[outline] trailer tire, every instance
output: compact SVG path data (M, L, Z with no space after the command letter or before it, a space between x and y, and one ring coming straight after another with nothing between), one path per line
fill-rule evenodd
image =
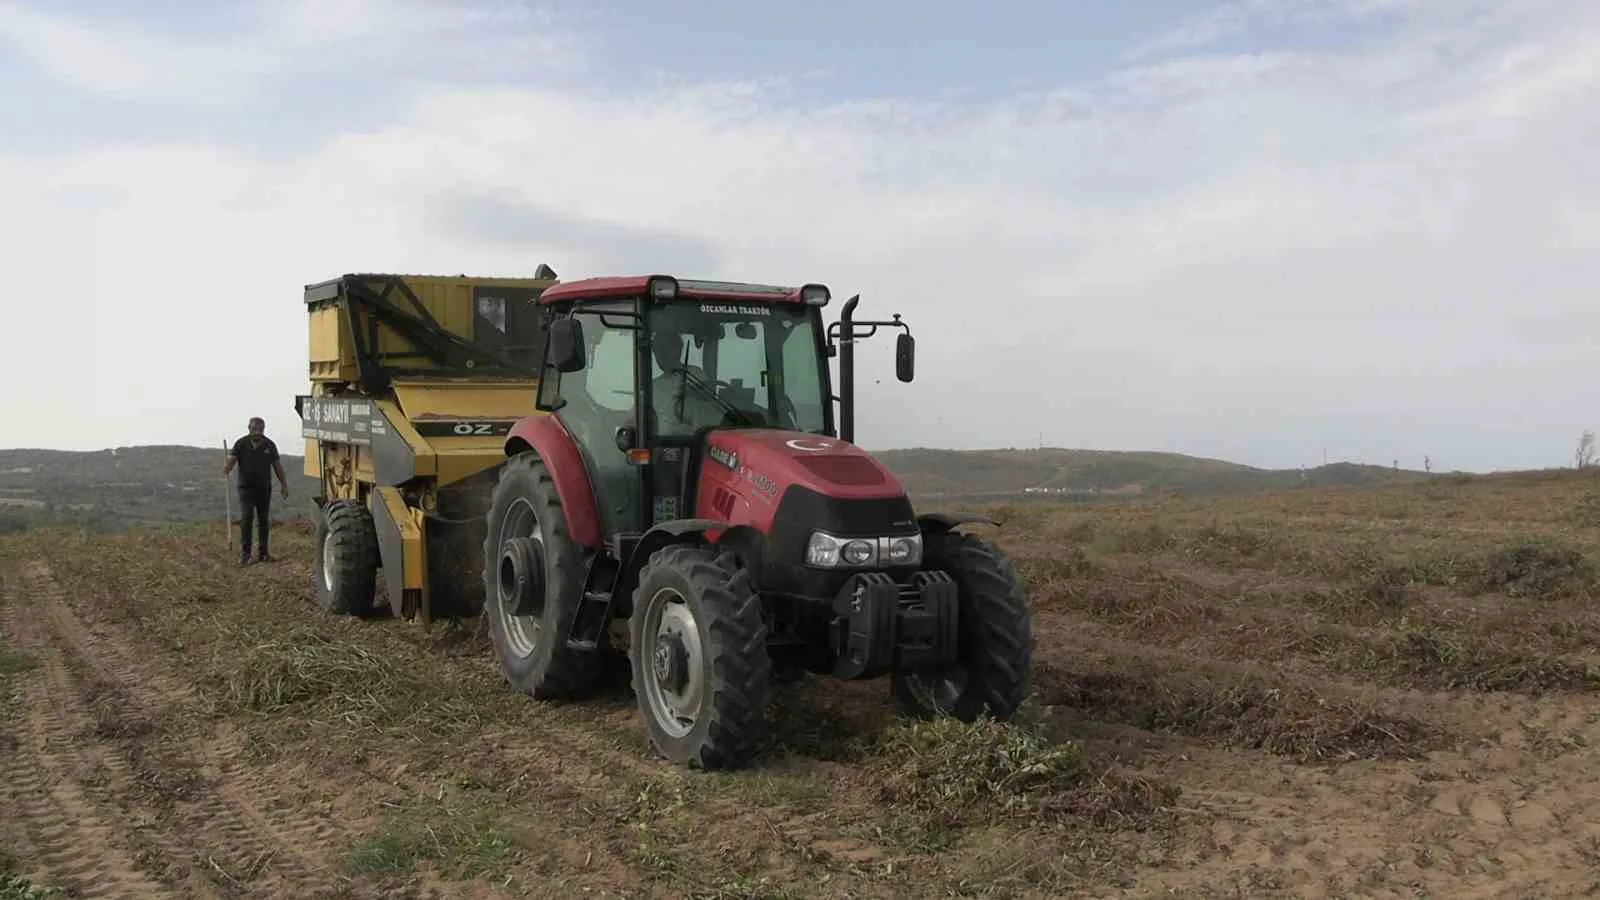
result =
M484 537L483 608L492 645L509 684L536 699L574 699L590 692L599 684L602 658L598 652L571 649L566 640L583 599L585 573L579 546L571 536L564 510L547 467L535 451L526 451L508 458L493 493Z
M630 658L637 704L655 751L674 763L707 770L740 768L754 755L766 733L772 667L760 597L751 584L749 573L731 552L693 544L674 544L654 552L639 575L630 622ZM663 722L676 695L699 696L692 724L668 729ZM662 632L669 619L675 620L666 632L683 632L684 638Z
M993 544L980 538L951 531L928 535L926 568L946 571L957 584L959 593L959 662L946 669L928 672L898 671L891 675L891 693L901 713L921 719L942 713L970 723L984 715L1002 721L1012 718L1027 692L1031 672L1033 637L1030 606L1014 564Z
M313 570L319 607L328 613L339 615L371 616L374 612L378 563L377 533L370 511L356 500L340 499L328 503L316 518Z

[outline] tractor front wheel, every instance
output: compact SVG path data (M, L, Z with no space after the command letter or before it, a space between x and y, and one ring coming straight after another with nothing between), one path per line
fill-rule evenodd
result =
M573 540L551 474L536 453L528 451L508 459L495 489L488 515L484 547L484 608L491 640L509 684L537 699L571 699L586 693L597 683L600 658L597 653L569 648L566 640L581 603L585 574L577 543Z
M313 570L319 608L336 615L370 616L374 614L377 570L379 565L376 528L370 511L357 500L341 499L329 502L316 518Z
M919 718L943 713L969 723L984 715L1003 721L1013 717L1027 690L1031 667L1033 639L1030 609L1015 567L994 544L969 535L949 532L928 537L927 568L946 571L957 584L959 593L959 650L956 664L931 671L895 672L891 678L891 694L902 712Z
M630 655L634 691L654 749L674 763L708 770L738 768L750 760L764 734L771 675L766 630L758 594L733 554L697 545L672 545L655 552L639 575L630 622Z

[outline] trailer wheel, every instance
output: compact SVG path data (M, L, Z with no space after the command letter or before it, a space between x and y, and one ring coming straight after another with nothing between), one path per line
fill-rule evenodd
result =
M515 455L506 462L490 504L484 546L484 605L491 641L508 683L537 699L570 699L590 691L599 681L601 654L571 649L565 641L581 604L585 575L577 543L571 537L564 511L547 468L534 451Z
M369 510L356 500L340 499L328 503L316 519L313 569L319 608L337 615L371 616L374 612L378 558L376 528Z
M931 671L894 672L891 677L891 694L902 713L920 718L943 713L969 723L984 715L1003 721L1015 715L1029 684L1033 645L1031 612L1014 565L994 544L969 535L949 532L928 537L927 568L946 571L959 586L959 661L952 666Z
M748 762L765 732L771 668L760 598L733 554L697 545L671 545L654 553L639 575L630 622L630 658L637 703L655 750L674 763L710 770L736 768Z

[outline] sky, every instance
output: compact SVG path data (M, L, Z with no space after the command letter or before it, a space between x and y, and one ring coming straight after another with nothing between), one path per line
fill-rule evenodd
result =
M285 449L300 449L293 397L307 390L304 285L353 271L529 275L543 261L565 278L664 271L687 277L830 285L836 299L861 294L860 316L904 315L917 339L917 380L893 379L893 338L881 335L858 352L858 442L868 447L1063 447L1173 451L1279 468L1341 460L1467 471L1570 465L1580 433L1600 424L1600 4L1587 0L1298 0L841 3L315 0L239 4L61 2L0 2L0 236L8 291L0 337L0 445L84 450L160 442L220 446L259 414Z

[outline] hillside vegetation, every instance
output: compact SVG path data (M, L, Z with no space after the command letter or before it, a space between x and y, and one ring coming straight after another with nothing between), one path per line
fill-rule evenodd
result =
M23 449L0 450L0 531L54 522L79 524L100 528L118 528L133 525L211 520L221 522L231 507L237 513L230 480L221 475L226 453L220 444L215 448L163 445L127 447L87 452ZM285 454L282 461L292 491L287 503L274 493L273 518L281 520L305 515L319 484L303 474L303 457ZM299 439L277 439L281 452L300 447Z
M877 456L906 483L909 492L926 496L996 496L1032 492L1043 492L1082 496L1143 494L1158 490L1200 495L1217 495L1300 487L1352 486L1422 480L1429 477L1423 473L1376 466L1340 463L1306 469L1274 470L1174 453L1078 450L1053 448L962 451L920 448L877 452Z
M8 757L0 798L0 887L148 897L970 897L1583 896L1600 888L1600 603L1600 471L1567 471L1202 498L1165 496L1092 504L992 504L1006 528L989 532L1016 558L1036 608L1032 694L1010 726L910 722L891 715L886 683L813 679L778 690L774 735L751 770L710 775L674 768L649 754L624 673L600 700L571 705L537 703L510 691L475 629L327 617L312 606L310 530L302 523L284 527L279 564L237 569L208 524L147 527L111 534L59 527L0 537L0 743Z
M1167 491L1212 496L1294 487L1374 484L1419 480L1423 474L1375 467L1338 464L1306 470L1268 470L1178 454L1044 449L969 451L914 449L881 451L878 457L903 480L912 496L986 498L1049 496L1060 499L1089 499ZM129 525L222 519L228 513L229 489L220 472L224 450L179 446L141 446L91 452L0 450L0 531L57 521L111 529ZM274 517L281 519L305 516L318 482L302 474L303 458L286 454L283 460L292 488L288 504L274 496ZM300 448L298 439L278 439L281 451Z

